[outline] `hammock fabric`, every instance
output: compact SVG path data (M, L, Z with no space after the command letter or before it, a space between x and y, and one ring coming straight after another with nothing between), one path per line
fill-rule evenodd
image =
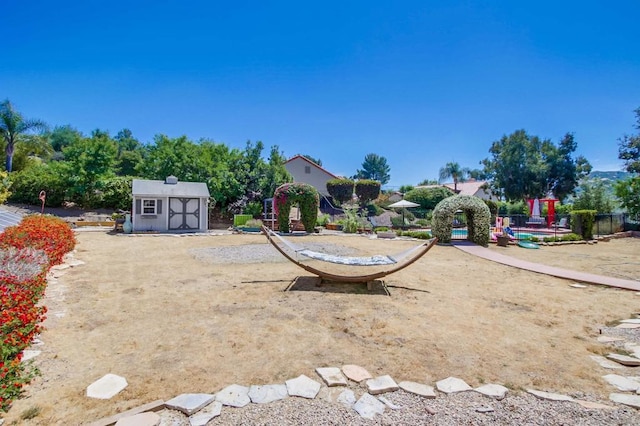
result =
M400 270L408 266L416 261L429 251L437 243L437 238L431 239L415 247L398 254L394 256L382 255L359 257L339 256L308 250L291 243L280 236L268 228L263 226L263 231L270 243L284 256L293 263L311 273L325 280L343 282L367 282L375 280ZM331 263L354 266L378 266L395 265L388 269L373 273L362 275L341 275L324 271L307 264L301 262L286 252L278 243L276 239L281 242L297 254L314 259ZM399 261L406 257L410 257L405 262L401 263Z

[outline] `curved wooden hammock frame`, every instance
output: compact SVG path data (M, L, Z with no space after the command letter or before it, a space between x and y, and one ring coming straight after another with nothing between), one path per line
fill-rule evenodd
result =
M270 234L271 231L263 226L263 232L266 236L269 242L285 257L290 261L305 270L325 280L338 282L357 283L363 283L372 281L379 279L403 269L414 263L428 252L437 242L437 238L433 238L427 241L416 249L411 257L407 260L403 262L395 264L389 269L369 274L352 276L348 275L342 275L326 272L299 261L290 255L274 240Z

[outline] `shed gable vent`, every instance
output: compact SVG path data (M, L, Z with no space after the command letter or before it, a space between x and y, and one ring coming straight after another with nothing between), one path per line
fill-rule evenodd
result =
M167 176L165 180L165 184L170 184L174 185L178 183L178 178L174 176Z

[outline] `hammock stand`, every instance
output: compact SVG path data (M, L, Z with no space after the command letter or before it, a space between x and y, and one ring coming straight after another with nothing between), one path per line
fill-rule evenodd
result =
M270 243L284 256L290 261L305 270L319 277L323 280L338 282L357 283L368 283L381 278L405 268L415 262L423 256L436 244L438 238L433 238L396 256L375 256L358 258L356 257L344 257L324 254L296 247L268 228L263 226L263 231ZM346 265L363 266L393 265L388 269L369 274L352 276L350 275L341 275L324 271L299 261L288 253L277 243L276 238L280 240L292 250L297 253L313 259L322 260L326 262ZM399 261L404 257L409 257L403 262Z

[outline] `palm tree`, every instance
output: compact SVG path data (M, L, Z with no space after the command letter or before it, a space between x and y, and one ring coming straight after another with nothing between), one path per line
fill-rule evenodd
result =
M458 182L465 182L470 171L468 168L463 168L456 162L448 162L445 166L440 169L439 174L439 178L440 182L441 182L451 177L454 182L454 190L457 194L457 186Z
M7 172L11 172L15 145L20 139L20 135L34 131L41 131L46 130L46 125L43 121L34 119L26 119L17 111L13 107L8 99L0 104L0 134L5 143L6 161L6 168Z

